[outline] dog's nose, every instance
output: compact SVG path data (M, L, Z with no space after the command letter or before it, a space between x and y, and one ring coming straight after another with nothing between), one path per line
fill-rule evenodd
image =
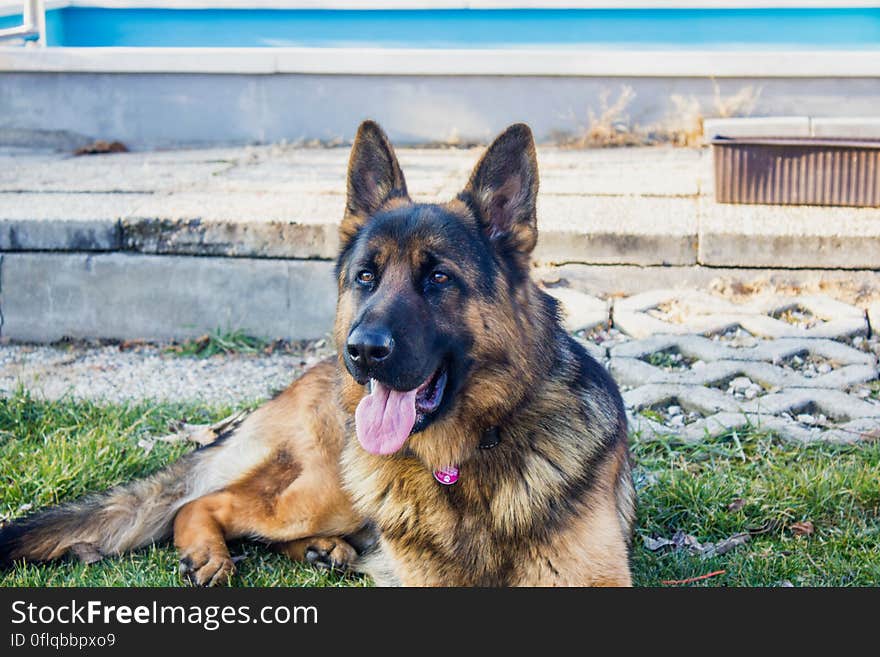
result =
M349 335L346 347L352 362L363 367L369 367L379 364L390 356L393 350L394 342L390 331L383 328L372 328L358 327Z

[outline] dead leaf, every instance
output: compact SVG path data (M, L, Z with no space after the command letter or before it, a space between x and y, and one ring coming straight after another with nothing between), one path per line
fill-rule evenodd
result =
M860 434L860 440L867 442L874 442L880 440L880 429L874 429Z
M803 521L794 523L790 527L790 529L794 535L799 536L808 536L814 534L814 524L810 521Z
M235 430L248 415L248 411L240 411L212 424L189 424L182 422L176 424L174 433L160 437L154 440L171 443L184 442L193 442L201 446L205 446L213 443L223 434Z
M149 345L148 341L141 339L128 339L120 342L119 347L119 351L130 351L138 349L145 346Z
M664 538L654 538L645 536L643 539L644 545L647 550L654 552L666 547L675 545L674 541Z
M706 558L723 554L735 548L744 544L750 540L751 536L748 532L744 532L729 537L713 544L708 544L704 546L700 553L701 557Z
M672 551L685 550L696 556L706 558L723 554L749 541L752 535L748 532L739 533L717 542L702 544L696 538L681 531L677 531L671 539L660 537L643 537L644 546L650 551L657 551L669 547Z
M703 549L703 546L694 536L686 534L680 530L673 535L672 539L675 544L677 549L687 549L692 552L697 553Z
M74 155L78 156L85 155L115 153L128 152L127 147L122 143L118 141L114 141L110 142L102 140L98 140L79 148L74 151Z
M103 559L103 555L99 551L96 546L90 543L82 542L70 545L70 549L80 561L88 565L94 563Z
M741 498L736 498L727 506L727 510L731 512L735 512L741 510L745 504L745 500Z

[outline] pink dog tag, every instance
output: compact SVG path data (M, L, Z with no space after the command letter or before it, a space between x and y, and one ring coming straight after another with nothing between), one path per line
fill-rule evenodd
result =
M437 470L433 472L434 477L440 484L447 485L451 485L456 483L459 477L459 471L457 467L453 466L449 466L449 467Z

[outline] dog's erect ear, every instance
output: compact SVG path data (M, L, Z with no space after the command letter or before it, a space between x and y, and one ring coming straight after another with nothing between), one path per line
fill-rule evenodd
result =
M390 199L396 197L407 198L406 183L392 146L387 136L378 124L369 120L363 122L359 127L353 144L349 162L347 188L347 197L345 213L340 230L340 236L343 243L348 242L366 222L376 212Z
M526 255L534 249L537 239L536 203L538 191L538 169L534 142L531 131L526 124L516 124L509 127L495 139L476 166L466 187L458 197L471 206L489 239L503 249Z

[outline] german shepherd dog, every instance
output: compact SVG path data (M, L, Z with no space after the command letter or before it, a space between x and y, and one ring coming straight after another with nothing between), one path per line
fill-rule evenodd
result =
M0 560L8 566L16 560L49 561L82 547L105 556L117 554L173 536L184 576L197 585L225 584L234 571L226 541L247 537L271 543L292 558L365 571L380 585L501 586L630 585L629 552L635 508L624 411L618 388L603 368L561 327L557 303L529 279L530 255L537 242L536 198L538 190L536 151L527 125L511 125L490 145L459 196L445 204L413 203L391 143L377 123L361 124L350 156L346 203L336 270L338 298L334 332L338 355L317 365L209 446L190 453L151 477L14 521L0 530Z

